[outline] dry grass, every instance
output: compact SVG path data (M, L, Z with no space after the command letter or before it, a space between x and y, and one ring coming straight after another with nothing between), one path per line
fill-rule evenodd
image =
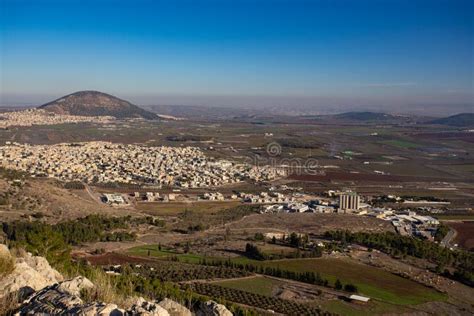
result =
M25 253L24 249L16 248L12 248L7 251L3 251L3 249L0 253L0 280L4 277L13 272L15 265L15 258L22 257L23 257Z
M18 293L9 293L9 294L2 297L0 297L0 315L14 315L21 301L18 295Z
M188 210L191 210L199 214L213 214L220 211L236 207L242 204L241 202L237 201L201 201L197 202L191 202L187 203L183 202L145 202L137 203L137 209L151 215L171 216L175 216L180 214Z
M81 298L86 302L101 301L99 302L111 303L115 304L123 308L127 308L131 307L132 303L131 299L129 298L133 296L133 287L132 283L129 284L128 289L119 293L113 279L100 269L94 269L89 277L94 286L93 288L84 290L81 293Z
M2 297L0 292L0 315L13 315L15 310L18 306L19 302L18 293L10 293ZM3 279L7 276L12 273L15 267L15 257L7 252L2 252L0 255L0 284Z
M11 273L14 269L14 264L15 260L14 257L2 254L1 256L0 254L0 278L2 278Z

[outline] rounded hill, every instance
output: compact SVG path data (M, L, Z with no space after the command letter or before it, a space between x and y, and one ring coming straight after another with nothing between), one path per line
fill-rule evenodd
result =
M145 110L127 101L105 93L97 91L80 91L62 97L40 106L41 109L59 114L63 114L87 116L113 116L119 118L134 118L157 119L157 115L151 112Z

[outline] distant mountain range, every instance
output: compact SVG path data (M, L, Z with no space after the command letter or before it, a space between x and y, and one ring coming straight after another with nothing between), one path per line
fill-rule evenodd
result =
M158 119L157 115L141 108L127 101L108 94L96 91L80 91L65 96L40 106L39 108L42 109L59 114L65 114L87 116L113 116L119 118L133 118Z
M344 112L346 113L337 114L332 116L333 118L346 120L367 121L383 121L392 120L397 118L398 117L390 114L377 112Z
M268 118L273 115L264 114L258 110L211 107L187 106L148 106L149 111L139 107L127 101L105 93L97 91L80 91L65 96L40 106L39 108L59 114L64 114L88 116L113 116L119 118L132 118L159 119L159 114L170 115L181 117L192 117L212 119L231 119ZM363 123L361 122L374 123L399 123L403 122L435 124L463 127L470 126L474 126L474 113L463 113L433 120L428 118L395 115L381 112L359 111L353 111L331 115L305 115L304 118L312 120L332 120Z
M461 127L474 126L474 113L461 113L455 115L430 121L429 123L432 124L436 124L454 126Z
M381 124L379 123L392 124L406 123L415 124L434 124L458 127L463 127L474 126L474 113L462 113L442 118L434 119L428 116L398 115L379 112L371 112L367 111L359 112L347 112L339 114L329 115L306 116L307 119L315 119L322 122L327 121L333 121L347 123L353 123L357 124L364 123Z

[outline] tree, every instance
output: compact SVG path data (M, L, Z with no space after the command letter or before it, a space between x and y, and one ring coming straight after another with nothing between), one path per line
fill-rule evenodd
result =
M294 232L292 233L291 233L289 237L289 241L290 245L294 246L295 247L299 247L301 243L301 238Z
M248 243L246 245L245 252L248 257L254 259L259 260L263 260L265 259L265 255L262 253L258 247L252 244Z
M335 283L335 289L340 290L343 288L343 287L341 282L338 278Z
M357 292L357 287L355 285L351 284L347 284L344 286L344 290L348 292Z

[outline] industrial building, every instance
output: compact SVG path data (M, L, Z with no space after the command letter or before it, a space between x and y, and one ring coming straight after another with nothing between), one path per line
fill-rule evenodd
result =
M360 206L360 197L354 192L344 192L339 195L339 212L343 213L352 212L359 210Z

